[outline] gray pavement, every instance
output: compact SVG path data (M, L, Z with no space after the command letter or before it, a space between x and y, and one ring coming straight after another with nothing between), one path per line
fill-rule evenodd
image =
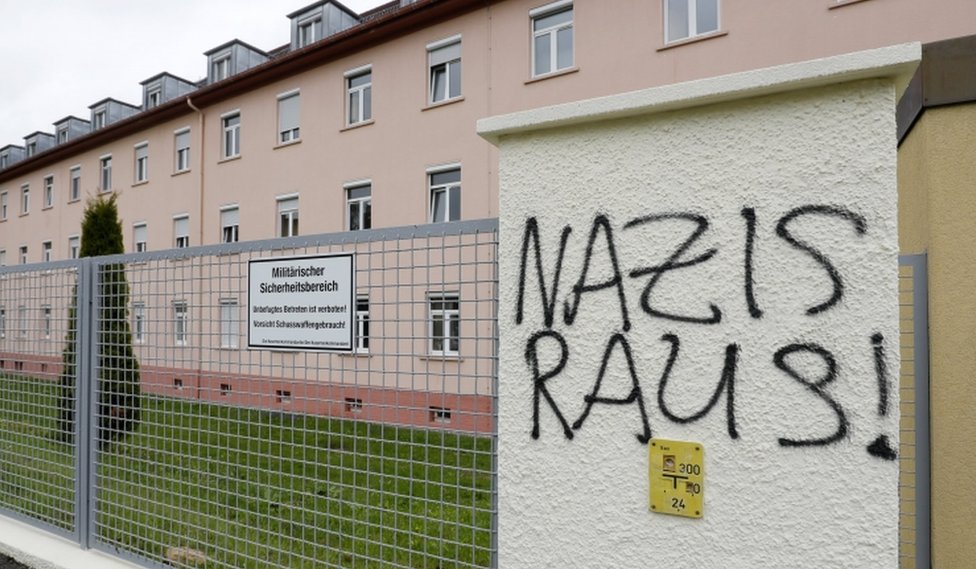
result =
M0 554L0 569L30 569L28 566L24 565L5 555Z

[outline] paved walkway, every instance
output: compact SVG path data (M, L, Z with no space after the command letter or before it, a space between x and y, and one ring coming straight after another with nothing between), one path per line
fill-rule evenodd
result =
M18 562L7 556L0 554L0 569L30 569L29 567Z

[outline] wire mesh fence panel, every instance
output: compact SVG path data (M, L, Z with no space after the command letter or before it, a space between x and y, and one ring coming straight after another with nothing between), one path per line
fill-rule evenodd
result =
M0 269L0 507L5 513L32 523L71 534L76 530L77 449L75 438L77 424L74 409L77 387L74 375L66 372L65 362L72 362L78 353L74 316L78 271L77 264L58 263L48 265Z
M352 233L194 249L155 255L125 256L96 263L97 387L92 399L95 466L93 480L93 545L101 550L118 551L146 563L223 568L294 567L460 568L492 566L494 555L497 222L491 221ZM337 255L352 255L346 275L329 273ZM318 349L340 335L349 341L333 350ZM257 281L258 262L275 267ZM339 302L325 293L346 290Z

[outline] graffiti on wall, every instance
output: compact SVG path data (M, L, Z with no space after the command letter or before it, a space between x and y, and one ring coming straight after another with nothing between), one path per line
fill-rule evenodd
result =
M720 251L712 246L700 252L702 239L710 230L708 217L696 212L669 212L638 217L617 225L605 214L596 215L589 225L578 274L565 274L567 251L577 232L571 224L563 227L554 243L543 243L539 219L530 216L523 223L515 317L517 326L538 326L525 340L524 355L532 386L531 438L540 439L540 414L551 412L567 440L583 429L594 406L605 405L637 410L637 440L646 445L654 434L647 402L652 400L666 420L679 424L694 423L713 412L724 413L727 436L735 441L744 435L737 420L736 391L742 346L736 342L725 343L723 364L706 402L695 412L680 413L669 405L667 395L682 356L681 336L667 326L721 327L728 317L718 301L702 301L697 309L680 309L658 300L656 293L664 279L679 278L683 270L713 262ZM801 386L807 397L801 404L823 406L833 417L830 425L811 425L809 431L821 433L816 436L781 435L777 443L784 448L825 447L850 438L851 414L833 393L843 364L829 347L813 342L789 341L775 348L769 368ZM829 222L831 229L862 241L869 230L866 219L856 211L832 205L810 204L784 212L776 221L774 237L810 260L821 274L818 297L802 308L802 318L817 318L841 307L850 284L827 252L809 237L809 221ZM593 301L614 318L614 331L607 336L593 383L572 416L566 403L558 404L552 393L573 355L564 331L580 325L581 305ZM623 268L617 251L622 234L665 223L688 227L686 232L668 234L674 242L662 263ZM760 321L768 315L756 286L757 210L747 207L741 210L744 240L737 254L742 264L741 298L724 302L743 302L749 319ZM653 393L648 379L638 372L634 356L636 340L631 332L635 320L646 318L659 323L664 333L654 338L668 349ZM862 342L873 359L874 377L866 379L877 385L877 416L884 418L889 412L888 340L878 331ZM883 433L866 446L867 453L884 460L896 460L897 453ZM626 365L613 371L613 382L625 382L626 395L603 395L612 360L621 361ZM541 323L526 317L529 312L541 314Z

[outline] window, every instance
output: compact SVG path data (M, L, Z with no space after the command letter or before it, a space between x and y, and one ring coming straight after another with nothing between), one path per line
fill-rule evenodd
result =
M187 345L187 341L188 331L187 326L188 322L187 305L185 301L177 301L173 303L174 314L174 318L173 322L174 326L174 341L176 346L183 346Z
M80 195L81 189L80 187L81 167L73 167L70 171L69 201L75 201L80 200Z
M28 334L29 325L28 324L28 309L26 305L22 305L18 307L19 317L19 328L21 337L26 337Z
M572 2L561 1L531 11L533 38L533 77L572 67L574 58L574 40L573 19L574 15Z
M133 302L132 307L132 321L133 341L136 343L145 343L145 302Z
M240 152L240 114L236 113L223 117L223 159L239 156Z
M8 193L3 191L0 195L0 220L6 220L8 217Z
M100 190L103 192L107 192L111 190L112 184L112 159L111 155L100 157Z
M61 127L57 129L57 143L60 144L67 142L68 138L68 132L67 127Z
M147 109L151 109L158 106L162 101L162 95L160 87L155 87L148 91L147 94L146 105Z
M457 355L459 351L460 330L459 325L459 301L457 295L432 295L429 299L430 320L429 325L429 353L435 355Z
M298 22L298 47L304 47L322 38L322 22L321 17L314 17Z
M460 186L461 176L460 168L451 168L444 170L429 172L430 202L430 222L436 223L460 220L461 204Z
M37 148L37 143L35 142L31 142L26 145L26 157L30 157L36 154Z
M19 250L19 254L20 264L27 264L28 260L28 246L20 246Z
M298 92L279 96L278 101L278 128L279 132L278 143L287 143L300 139L299 113L300 100Z
M211 76L213 81L219 81L229 77L230 71L230 53L219 58L213 60L212 65L212 71Z
M238 348L239 324L238 304L236 300L232 299L222 299L220 302L220 320L221 348Z
M348 112L347 116L348 124L352 125L367 121L371 119L371 68L355 70L346 75L347 87L347 104Z
M719 27L719 0L665 0L665 42L670 43L718 31Z
M278 235L281 237L290 237L298 235L299 221L298 196L290 197L278 198Z
M148 144L144 143L135 147L135 182L139 183L148 181Z
M239 210L237 206L229 206L221 209L220 213L221 221L221 243L234 243L239 241Z
M7 265L6 258L6 250L4 249L0 249L0 267L6 266Z
M50 262L52 259L52 253L53 245L51 241L46 241L42 243L42 262Z
M78 259L80 255L80 237L76 235L68 237L68 259Z
M53 207L54 203L54 176L48 176L44 178L44 186L43 207L48 208Z
M103 128L106 124L106 120L107 114L105 109L99 109L94 112L93 118L92 129L98 129Z
M42 307L43 319L44 339L51 339L52 325L52 308L47 305Z
M355 351L359 353L368 353L369 349L369 303L368 296L358 296L356 303L356 342Z
M175 133L175 172L181 172L189 170L190 166L190 129L183 129Z
M371 228L371 184L366 183L346 187L347 194L348 226L348 230L353 231L367 229Z
M459 97L461 93L461 43L460 38L452 38L428 46L430 103L435 103Z
M30 210L30 190L29 185L25 185L21 187L21 214L28 214Z
M0 338L6 338L6 310L4 307L0 307Z
M174 246L177 248L184 248L189 247L189 216L180 216L178 217L174 217Z
M147 226L144 222L139 224L134 224L133 229L133 240L135 252L144 252L148 250L147 243Z
M3 154L1 155L0 156L0 169L6 168L8 165L8 156L7 154Z

